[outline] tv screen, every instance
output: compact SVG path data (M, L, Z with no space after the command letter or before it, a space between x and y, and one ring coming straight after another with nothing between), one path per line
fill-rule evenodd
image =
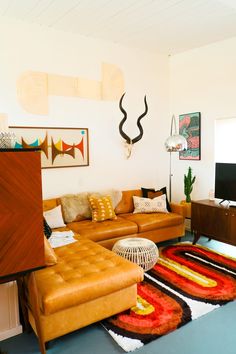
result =
M218 198L224 200L232 201L236 201L236 163L216 163L215 174L215 198Z

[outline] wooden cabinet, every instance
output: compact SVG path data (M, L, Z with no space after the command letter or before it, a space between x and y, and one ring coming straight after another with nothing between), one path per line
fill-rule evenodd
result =
M30 150L2 150L0 152L0 252L0 282L4 282L6 276L13 276L26 271L35 269L44 266L45 262L44 257L44 245L43 222L41 179L41 164L40 151Z
M4 340L8 338L16 335L22 333L22 327L20 323L18 303L18 295L16 282L12 281L4 284L0 284L0 315L1 313L0 320L0 341Z
M236 208L230 208L221 204L216 201L204 200L198 201L192 201L192 223L191 228L194 235L194 243L196 243L202 234L204 235L217 240L234 245L236 245Z

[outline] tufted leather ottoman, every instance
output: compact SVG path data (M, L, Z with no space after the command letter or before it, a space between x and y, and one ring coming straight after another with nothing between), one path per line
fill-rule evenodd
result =
M81 238L77 242L55 249L58 259L58 263L52 266L34 272L34 281L28 281L28 289L33 306L29 310L29 320L41 343L41 352L43 352L44 343L50 340L125 310L136 304L136 284L143 280L143 270L138 266L128 261L108 250L90 240Z

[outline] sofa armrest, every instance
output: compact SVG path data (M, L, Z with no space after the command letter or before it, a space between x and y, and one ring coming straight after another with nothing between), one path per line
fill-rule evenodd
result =
M184 206L180 204L170 202L172 203L170 203L171 210L172 212L182 215L185 219L186 214Z

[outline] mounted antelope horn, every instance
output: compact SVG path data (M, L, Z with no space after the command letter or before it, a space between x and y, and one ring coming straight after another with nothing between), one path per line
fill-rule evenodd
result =
M132 139L123 131L123 126L125 122L127 119L127 113L122 106L122 103L125 93L121 96L120 100L119 105L121 111L124 115L124 117L121 121L119 125L119 131L121 136L125 139L128 144L133 144L137 142L142 138L143 134L143 129L140 122L143 117L147 114L148 110L147 102L146 100L146 96L145 94L144 100L145 106L145 110L143 114L139 116L138 120L137 121L137 125L139 129L140 132L139 135Z

